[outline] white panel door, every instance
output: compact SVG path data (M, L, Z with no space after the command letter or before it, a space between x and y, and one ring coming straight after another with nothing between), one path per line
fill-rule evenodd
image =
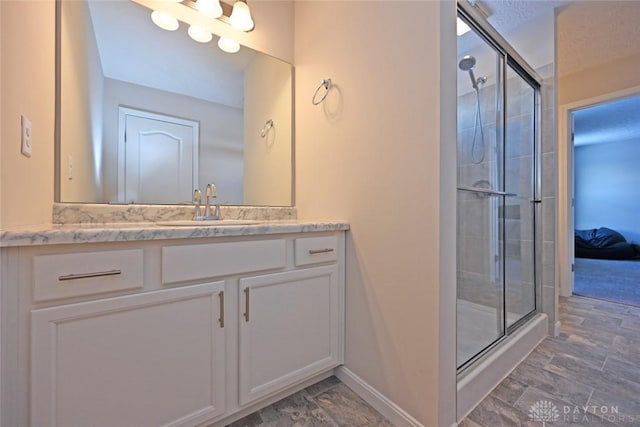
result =
M124 161L123 184L124 192L121 196L123 202L148 203L183 203L192 201L193 190L197 187L198 136L197 123L149 113L138 112L124 114Z
M240 280L240 350L239 368L240 390L240 404L244 405L338 365L340 361L340 291L337 265L246 278Z
M225 408L225 368L224 329L219 320L224 282L206 284L36 310L32 311L31 426L86 426L99 427L190 426L222 414Z

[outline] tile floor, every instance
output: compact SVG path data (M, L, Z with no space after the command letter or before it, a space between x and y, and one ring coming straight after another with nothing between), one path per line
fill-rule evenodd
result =
M562 325L559 337L548 337L486 398L460 423L460 427L490 427L513 426L542 427L545 420L545 426L640 426L640 308L581 297L560 298L559 314ZM537 404L539 411L535 414L531 408Z
M244 418L233 423L229 427L317 427L321 426L336 427L393 427L393 425L335 377L333 376L321 382L308 387L263 409L253 413Z
M640 308L580 297L560 298L559 312L562 325L559 337L548 337L460 423L460 427L502 427L591 426L595 427L640 426ZM294 427L337 426L345 427L368 426L392 427L394 426L335 377L331 377L233 423L230 427ZM535 405L540 409L537 419L531 417L531 408Z

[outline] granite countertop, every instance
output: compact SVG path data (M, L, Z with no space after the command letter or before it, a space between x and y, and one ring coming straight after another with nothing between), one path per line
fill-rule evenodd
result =
M274 234L349 230L349 224L342 221L313 221L271 220L269 221L259 221L254 224L220 225L199 225L187 226L161 225L157 223L122 223L49 225L40 227L0 230L0 247L8 247L38 245L68 244L154 240L218 237L263 235Z

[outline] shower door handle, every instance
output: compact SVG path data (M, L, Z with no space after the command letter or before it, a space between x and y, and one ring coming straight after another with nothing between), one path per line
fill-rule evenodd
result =
M456 189L463 191L479 193L485 194L489 196L498 196L515 197L518 195L514 193L510 193L483 188L477 187L473 187L461 186Z

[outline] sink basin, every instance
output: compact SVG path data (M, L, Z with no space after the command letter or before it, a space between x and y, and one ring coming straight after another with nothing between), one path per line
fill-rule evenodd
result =
M157 225L164 226L173 226L196 227L224 226L233 226L248 225L252 225L260 223L260 221L252 220L176 220L172 221L165 221L157 222Z

